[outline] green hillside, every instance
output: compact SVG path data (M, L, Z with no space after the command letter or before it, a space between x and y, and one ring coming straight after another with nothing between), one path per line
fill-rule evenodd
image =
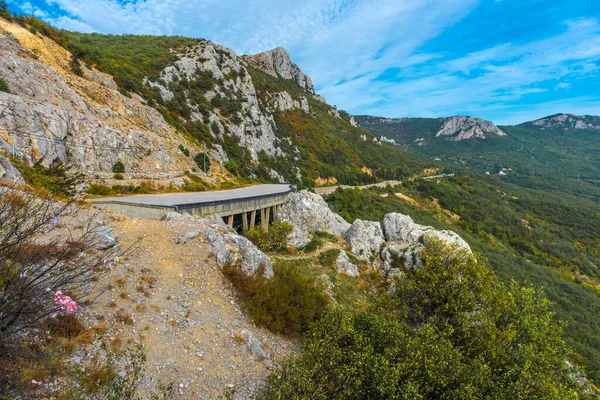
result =
M504 167L506 175L503 180L525 187L582 195L596 199L600 198L600 131L596 129L577 129L573 127L563 127L545 128L529 123L513 126L500 126L507 136L489 136L484 140L477 139L452 142L440 137L435 137L440 125L439 119L410 118L394 120L372 117L356 117L359 123L374 134L394 139L404 151L432 159L437 157L439 166L452 170L458 169L462 166L481 174L487 173L498 174ZM419 138L426 138L425 144L419 145L413 141ZM583 121L594 121L594 116L579 117Z
M597 318L600 312L600 211L596 202L573 196L522 188L502 181L499 177L478 176L467 172L465 175L436 180L416 180L394 188L363 190L339 190L326 198L331 207L348 220L358 218L382 221L384 215L390 212L398 212L411 215L417 223L456 231L477 251L487 258L495 273L506 282L513 280L544 288L547 295L554 303L554 308L560 319L566 322L565 338L578 355L573 358L586 367L589 375L597 382L600 377L600 325ZM415 202L403 201L394 195L399 192L412 198Z
M296 82L269 75L246 64L245 70L250 74L263 110L267 114L272 113L277 127L278 144L285 150L290 150L294 144L302 151L298 160L293 159L291 155L271 156L259 153L259 163L252 163L249 152L229 131L222 137L217 137L206 118L209 112L217 113L228 125L238 125L243 102L236 93L227 90L224 81L216 79L207 71L196 71L194 80L170 82L168 87L176 94L172 100L165 101L158 91L146 84L146 79L152 82L161 80L160 72L179 58L171 50L183 51L204 40L179 37L87 34L65 31L61 31L61 39L57 41L69 49L83 62L94 65L101 70L114 76L116 81L123 93L137 93L158 109L172 126L191 135L195 140L210 147L217 144L222 146L233 161L227 169L243 178L254 176L263 181L271 180L268 169L276 169L287 181L311 187L317 178L333 178L344 184L365 184L387 179L396 179L412 175L419 170L420 162L390 146L373 141L371 135L362 128L351 126L347 113L343 118L337 118L327 112L333 108L309 96ZM312 113L306 113L300 110L283 112L267 110L269 95L284 90L294 98L307 97ZM208 101L205 95L216 87L223 89L224 96ZM194 119L192 113L195 108L204 115L204 120ZM302 180L297 179L295 167L300 169ZM226 64L227 53L223 52L220 59ZM226 78L235 79L238 75L233 72Z

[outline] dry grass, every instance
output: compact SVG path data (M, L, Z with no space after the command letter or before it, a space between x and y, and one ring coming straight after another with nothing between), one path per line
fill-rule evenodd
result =
M129 325L133 325L134 321L132 316L129 312L122 308L119 308L115 313L115 319L119 322L123 324Z
M143 312L147 309L146 308L145 304L141 303L139 304L137 304L134 309L134 312L141 313L139 312Z
M121 290L120 294L119 295L120 297L124 299L129 297L129 296L126 290Z
M233 337L234 335L234 338L237 342L242 343L246 342L246 338L238 332L234 332Z

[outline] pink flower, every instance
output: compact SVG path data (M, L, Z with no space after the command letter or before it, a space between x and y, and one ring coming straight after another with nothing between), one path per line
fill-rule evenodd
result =
M42 382L36 381L37 380L32 380L31 383L37 385L42 385Z
M79 307L76 302L72 300L70 296L63 295L61 290L59 290L55 293L54 298L54 302L58 305L60 306L68 312L72 312L76 311Z

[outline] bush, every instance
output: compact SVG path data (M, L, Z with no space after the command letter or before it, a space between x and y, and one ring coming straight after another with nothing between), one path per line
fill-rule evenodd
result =
M246 237L256 245L260 249L263 251L278 251L287 249L287 236L292 232L293 227L289 222L275 221L270 226L268 231L264 231L261 227L252 228L246 233Z
M77 210L71 203L59 204L49 199L41 199L34 195L26 194L9 187L0 188L0 342L11 335L25 330L38 327L45 318L51 315L68 313L76 311L78 307L75 301L80 302L91 299L94 288L93 282L99 278L101 259L110 259L114 254L114 250L99 254L94 250L97 243L90 223L83 222L81 231L58 232L42 242L39 238L60 223L60 219L75 214Z
M7 83L4 79L0 77L0 92L3 92L10 93L10 91L9 87Z
M562 328L549 309L549 303L538 291L513 284L507 287L500 283L487 268L485 261L438 244L434 244L422 253L422 266L417 269L407 270L395 280L393 292L382 295L376 305L364 310L334 310L325 315L308 330L299 355L292 356L271 375L259 399L301 398L456 399L470 398L513 399L578 399L577 387L565 362L569 353L561 338Z
M121 161L117 161L113 166L112 168L112 172L115 173L124 173L125 171L125 167L123 163Z
M185 148L182 144L179 144L178 148L184 155L188 157L190 156L190 152L189 149Z
M278 263L274 265L274 276L269 280L265 279L261 269L253 275L247 276L236 266L231 266L224 268L223 272L232 283L236 291L237 296L247 309L254 322L267 328L273 332L292 336L296 336L305 331L309 325L323 313L329 303L329 298L311 275L295 265Z
M334 265L341 251L338 249L330 249L323 252L319 255L319 263L322 265L326 267L330 267Z
M133 400L138 399L138 388L145 379L147 370L146 365L147 359L145 350L141 347L134 347L119 351L112 349L102 338L100 347L101 353L92 357L84 368L78 365L71 368L71 382L66 391L67 398L77 400L89 399L94 400ZM158 400L172 398L173 390L173 383L165 384L158 382L150 391L147 398Z
M31 167L16 158L11 158L11 162L20 172L27 183L35 187L47 190L50 194L68 197L73 195L77 186L83 181L83 175L76 172L72 172L72 167L61 163L57 162L47 168L38 162Z
M104 196L115 195L116 193L113 189L107 186L99 184L91 184L86 190L87 193L93 195Z
M210 159L206 153L198 153L194 156L194 160L197 165L203 172L207 173L210 169Z
M124 178L123 174L121 173L116 173L113 175L113 179L118 180L123 180Z

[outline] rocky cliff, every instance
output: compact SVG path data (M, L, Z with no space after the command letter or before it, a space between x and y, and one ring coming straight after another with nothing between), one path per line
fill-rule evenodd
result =
M304 74L300 67L297 64L292 62L288 53L282 46L277 48L254 55L245 57L245 60L251 65L262 70L270 75L277 77L278 76L284 79L293 80L301 87L311 94L316 94L311 78Z
M193 161L178 150L178 144L188 142L166 123L161 114L136 97L127 97L121 94L112 78L92 68L82 68L82 77L74 74L68 62L73 58L67 51L46 37L0 19L0 76L7 84L9 92L0 92L0 148L7 152L13 152L13 142L16 155L31 164L40 161L45 167L57 161L72 164L91 175L110 171L117 160L125 163L127 172L141 172L160 175L164 171L168 173L193 168ZM190 144L191 149L200 151L201 147Z
M452 141L458 141L475 138L484 139L488 135L492 135L505 136L506 134L491 122L483 119L466 116L455 116L446 119L437 133L436 137L444 136L445 137Z

